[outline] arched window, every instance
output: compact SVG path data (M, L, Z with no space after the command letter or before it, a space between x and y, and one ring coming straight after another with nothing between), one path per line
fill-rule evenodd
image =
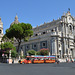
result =
M74 31L74 27L73 25L73 29Z
M38 36L38 34L35 34L35 36Z
M0 29L0 33L1 35L1 31Z
M46 32L43 32L44 35Z
M51 31L54 32L53 28Z
M71 24L70 26L70 30L72 30Z

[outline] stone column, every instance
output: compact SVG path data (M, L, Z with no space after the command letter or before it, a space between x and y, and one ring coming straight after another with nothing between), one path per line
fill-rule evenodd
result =
M64 37L64 56L66 59L66 39Z
M66 53L66 48L67 50L66 45L66 24L64 24L64 33L65 35L64 38L65 36L64 41L64 51L65 49L64 53L65 59L67 54Z
M53 39L52 41L52 56L53 54Z
M52 55L56 55L57 57L57 47L56 38L52 40Z
M57 56L59 56L59 48L58 37L56 38L57 44Z
M50 39L48 37L47 44L47 48L49 49L49 53L50 51ZM52 53L50 53L50 54L51 54Z
M55 53L57 59L57 42L55 38Z

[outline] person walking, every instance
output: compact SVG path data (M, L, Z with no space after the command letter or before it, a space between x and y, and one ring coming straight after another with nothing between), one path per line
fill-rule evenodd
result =
M56 64L59 64L59 60L57 58L56 60Z

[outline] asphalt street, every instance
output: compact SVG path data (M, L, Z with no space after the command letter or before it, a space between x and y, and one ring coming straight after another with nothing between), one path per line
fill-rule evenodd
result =
M11 65L3 63L0 63L0 75L75 75L75 63L66 63L54 64L56 63L52 64L13 64Z

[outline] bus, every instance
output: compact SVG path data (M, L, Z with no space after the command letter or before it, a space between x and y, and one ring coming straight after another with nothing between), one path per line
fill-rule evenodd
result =
M41 56L35 55L33 56L27 56L26 59L23 59L18 62L21 64L27 64L34 63L32 64L41 63L55 63L55 56Z
M30 57L35 59L32 60L32 63L55 63L55 56L34 56Z

